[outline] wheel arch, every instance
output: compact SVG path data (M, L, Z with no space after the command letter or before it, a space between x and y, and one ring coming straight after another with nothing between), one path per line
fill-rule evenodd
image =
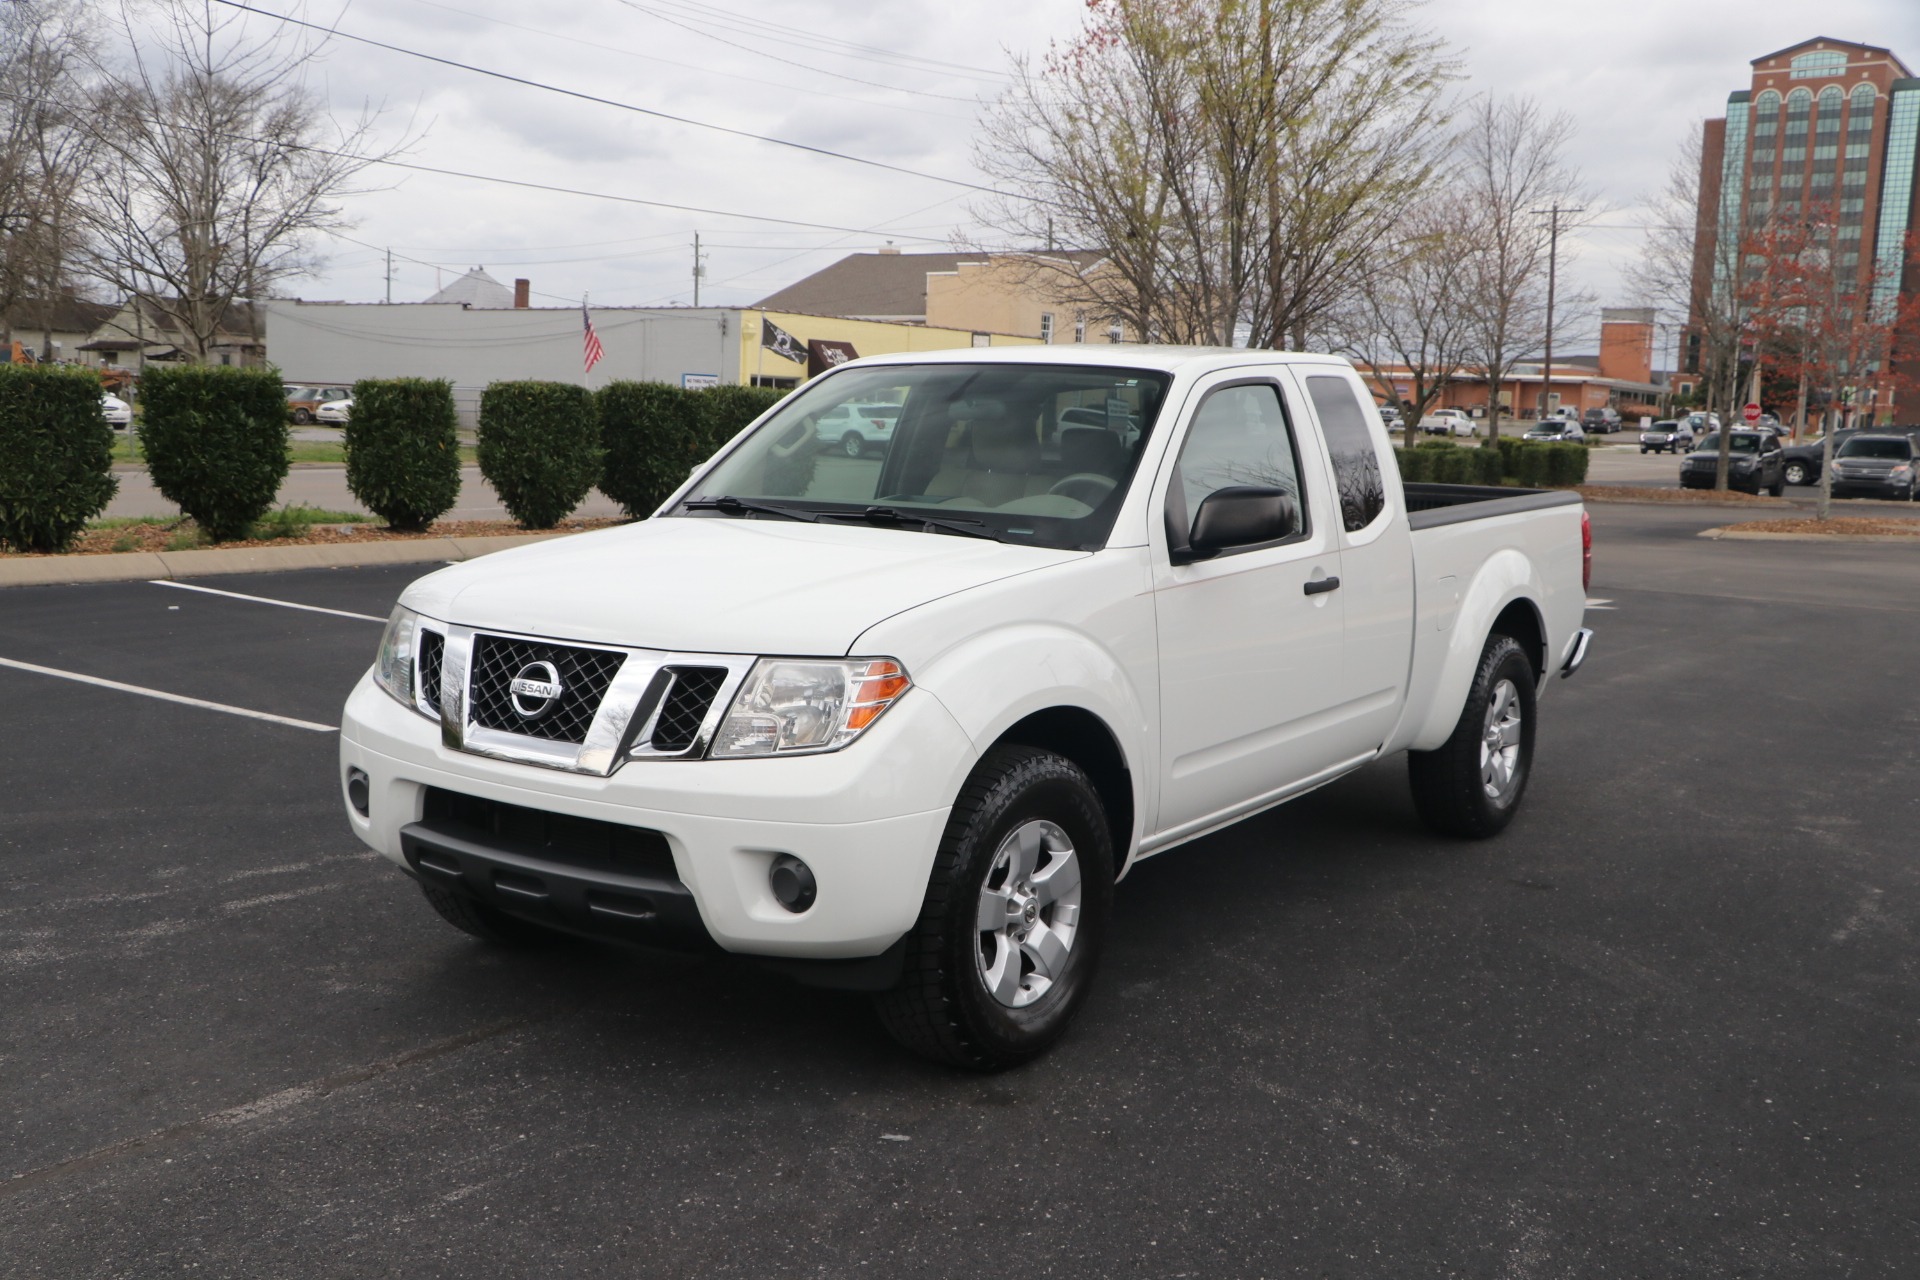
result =
M1522 646L1534 670L1537 683L1547 672L1545 625L1537 606L1530 597L1522 596L1511 600L1495 618L1488 629L1488 635L1503 634L1509 636Z
M1003 731L991 746L1014 744L1049 750L1077 764L1092 780L1107 817L1114 851L1116 879L1126 867L1132 846L1135 823L1135 797L1132 770L1117 736L1101 717L1081 706L1057 705L1029 713Z

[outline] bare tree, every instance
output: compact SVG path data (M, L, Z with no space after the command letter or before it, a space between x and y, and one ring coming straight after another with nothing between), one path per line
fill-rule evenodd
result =
M1741 246L1768 217L1743 200L1737 220L1723 226L1717 202L1702 199L1703 144L1699 134L1689 137L1672 163L1665 189L1651 203L1653 218L1640 255L1627 274L1630 284L1644 297L1687 318L1686 347L1699 362L1706 409L1719 411L1723 423L1731 424L1740 403L1741 346L1750 338L1756 292L1742 286ZM1730 465L1730 435L1722 431L1715 489L1726 490Z
M92 114L100 149L89 228L93 241L92 269L99 278L163 319L191 358L205 361L236 300L252 301L313 267L309 246L315 233L348 225L339 202L365 168L387 154L374 146L375 110L344 124L335 121L300 76L318 46L291 26L247 27L245 16L203 0L164 0L157 41L137 28L131 0L125 0L120 24L127 37L127 62L111 71Z
M1351 303L1327 326L1332 348L1368 370L1376 384L1391 389L1404 379L1410 391L1404 398L1404 421L1410 429L1441 397L1459 371L1469 339L1468 316L1458 304L1473 271L1477 220L1457 202L1442 196L1409 206L1375 251L1383 268L1364 277Z
M1016 60L1013 87L983 131L978 160L1013 194L981 212L986 222L1030 244L1063 242L1104 251L1095 267L1035 259L1055 296L1155 340L1217 344L1302 342L1376 264L1371 241L1430 173L1444 88L1454 73L1437 40L1406 21L1417 0L1093 0L1081 35L1038 65Z
M53 312L76 288L76 266L81 247L83 177L93 145L85 127L86 74L91 50L88 7L77 0L12 0L0 8L0 343L11 344L16 327L36 326L42 335L40 358L51 359Z
M1469 324L1468 354L1487 376L1489 438L1499 437L1500 389L1518 364L1543 350L1548 328L1546 289L1551 226L1540 210L1555 205L1589 203L1562 155L1574 126L1565 112L1549 116L1531 99L1477 99L1460 136L1464 194L1479 223L1475 236L1476 248L1464 298Z

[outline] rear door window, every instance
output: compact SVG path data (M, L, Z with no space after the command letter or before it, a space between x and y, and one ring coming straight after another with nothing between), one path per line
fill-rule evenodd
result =
M1305 379L1332 461L1344 528L1351 533L1367 528L1384 510L1386 506L1380 459L1361 404L1347 379L1335 376L1310 376Z

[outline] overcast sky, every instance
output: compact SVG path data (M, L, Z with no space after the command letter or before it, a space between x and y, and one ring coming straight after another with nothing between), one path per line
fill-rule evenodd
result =
M378 169L350 204L353 240L395 252L394 301L417 300L476 263L503 281L530 277L538 306L591 298L609 306L690 302L693 232L709 247L703 303L748 304L846 253L882 246L941 248L955 230L990 239L969 214L979 194L933 180L818 156L505 83L395 53L336 40L311 76L336 113L349 116L368 100L385 103L387 135L419 134L407 158L424 165L849 229L829 232L706 214L696 215L418 173ZM786 0L575 0L565 5L503 0L357 0L342 12L317 0L308 17L338 17L339 30L643 107L849 153L928 174L982 182L970 155L976 122L1014 52L1038 54L1079 27L1084 0ZM1920 0L1627 0L1581 5L1554 0L1429 0L1424 19L1453 45L1467 74L1462 91L1531 94L1571 113L1578 127L1571 157L1611 211L1572 243L1572 280L1606 305L1633 305L1620 271L1640 244L1643 200L1657 190L1681 140L1749 81L1749 59L1818 34L1885 46L1920 67ZM383 252L338 239L325 246L320 273L292 286L303 297L375 302L385 295ZM1560 338L1572 347L1592 340L1591 316ZM257 7L290 13L293 0L251 0Z

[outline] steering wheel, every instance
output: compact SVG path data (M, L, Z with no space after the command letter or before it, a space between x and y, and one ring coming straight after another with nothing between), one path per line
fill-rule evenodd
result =
M1048 494L1068 497L1082 502L1090 508L1098 507L1117 486L1116 479L1097 473L1075 473L1062 478L1049 488Z

